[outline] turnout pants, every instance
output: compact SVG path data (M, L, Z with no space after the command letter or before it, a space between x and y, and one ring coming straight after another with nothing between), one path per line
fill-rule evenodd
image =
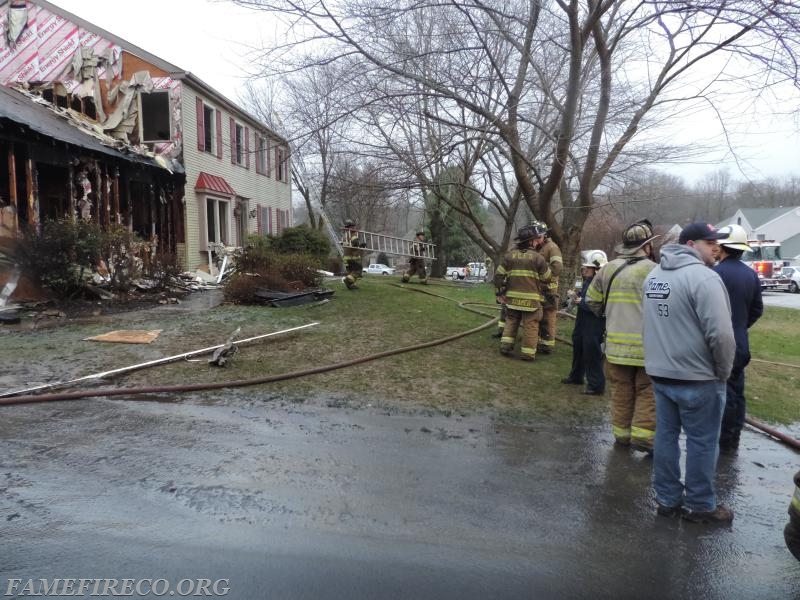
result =
M643 367L610 363L606 360L607 372L611 390L612 429L615 439L622 444L630 443L649 449L653 449L656 425L655 400L651 381Z
M404 274L402 278L402 282L408 282L413 275L418 275L420 281L425 282L427 277L424 260L420 259L413 259L409 261L409 269Z
M542 318L542 310L530 311L520 311L507 307L506 323L504 328L500 346L501 352L510 353L513 349L515 345L518 330L521 326L522 332L522 338L520 352L523 359L533 359L535 357L539 335L539 323Z
M543 315L539 345L547 347L552 350L555 346L555 336L557 331L556 326L557 322L558 296L555 294L555 299L552 304L546 301L543 305Z

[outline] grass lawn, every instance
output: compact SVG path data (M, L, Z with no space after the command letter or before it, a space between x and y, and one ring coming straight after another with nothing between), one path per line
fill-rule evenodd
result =
M433 280L430 285L401 284L398 276L366 276L358 290L348 291L337 280L329 285L337 291L331 301L322 305L274 309L260 306L226 305L194 313L139 311L133 323L75 324L51 330L22 333L7 332L0 348L0 361L30 366L32 381L58 381L220 344L239 326L241 339L316 321L319 325L299 333L244 345L224 368L209 367L205 358L195 362L181 361L131 373L118 379L123 386L148 386L241 380L332 364L450 336L482 325L499 315L490 284L467 285ZM580 395L581 387L560 384L571 365L571 347L558 341L556 353L529 363L500 356L494 326L452 342L307 377L253 387L205 392L209 401L223 402L233 394L254 401L284 399L295 401L318 398L343 406L375 406L393 410L427 410L449 414L489 411L514 421L532 421L545 416L562 418L577 426L609 419L607 398ZM777 424L800 421L797 371L774 363L800 364L800 320L795 310L770 308L751 331L753 357L769 362L754 362L748 369L749 414ZM84 343L83 338L119 328L163 329L158 341L150 345ZM568 341L574 321L559 319L559 338ZM469 303L484 315L464 310L458 303ZM50 379L41 378L46 363Z
M758 419L779 423L790 423L800 421L800 312L791 308L765 307L764 315L749 331L752 360L746 371L746 396L748 404L748 414Z

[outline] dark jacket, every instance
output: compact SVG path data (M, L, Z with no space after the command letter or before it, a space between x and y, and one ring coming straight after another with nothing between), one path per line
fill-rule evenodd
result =
M761 316L763 312L763 306L760 282L754 270L736 258L727 257L714 268L722 280L728 292L730 302L736 349L734 368L742 368L748 364L750 359L749 342L747 331Z

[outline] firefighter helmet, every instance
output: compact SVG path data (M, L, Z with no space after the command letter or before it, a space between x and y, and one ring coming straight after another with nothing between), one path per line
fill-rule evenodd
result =
M620 254L630 254L638 250L661 235L654 235L652 225L650 221L646 219L642 219L626 227L622 234L622 242L615 247L615 251Z
M356 225L353 219L346 219L344 222L344 226L350 228L355 227Z
M423 236L423 238L425 234L424 231L418 231L414 234L417 236Z
M727 248L744 251L751 251L752 249L747 242L747 234L744 228L737 224L731 224L719 229L718 233L725 236L719 239L719 244Z
M546 235L550 233L550 229L547 224L542 221L536 221L532 224L536 229L537 233L540 235Z
M515 239L518 243L524 243L530 240L535 239L543 235L544 231L538 221L531 224L524 226L518 230Z
M588 253L584 261L581 266L586 268L590 268L599 269L607 263L607 258L605 253L601 250L595 250Z

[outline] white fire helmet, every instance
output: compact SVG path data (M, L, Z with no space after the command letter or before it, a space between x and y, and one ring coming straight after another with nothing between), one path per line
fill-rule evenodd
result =
M587 268L599 269L607 263L607 257L604 251L600 250L592 250L584 253L584 261L581 266Z
M719 239L719 244L727 248L745 251L751 251L752 249L747 242L747 234L743 227L737 224L732 224L723 227L718 230L718 234L722 234L726 237Z

